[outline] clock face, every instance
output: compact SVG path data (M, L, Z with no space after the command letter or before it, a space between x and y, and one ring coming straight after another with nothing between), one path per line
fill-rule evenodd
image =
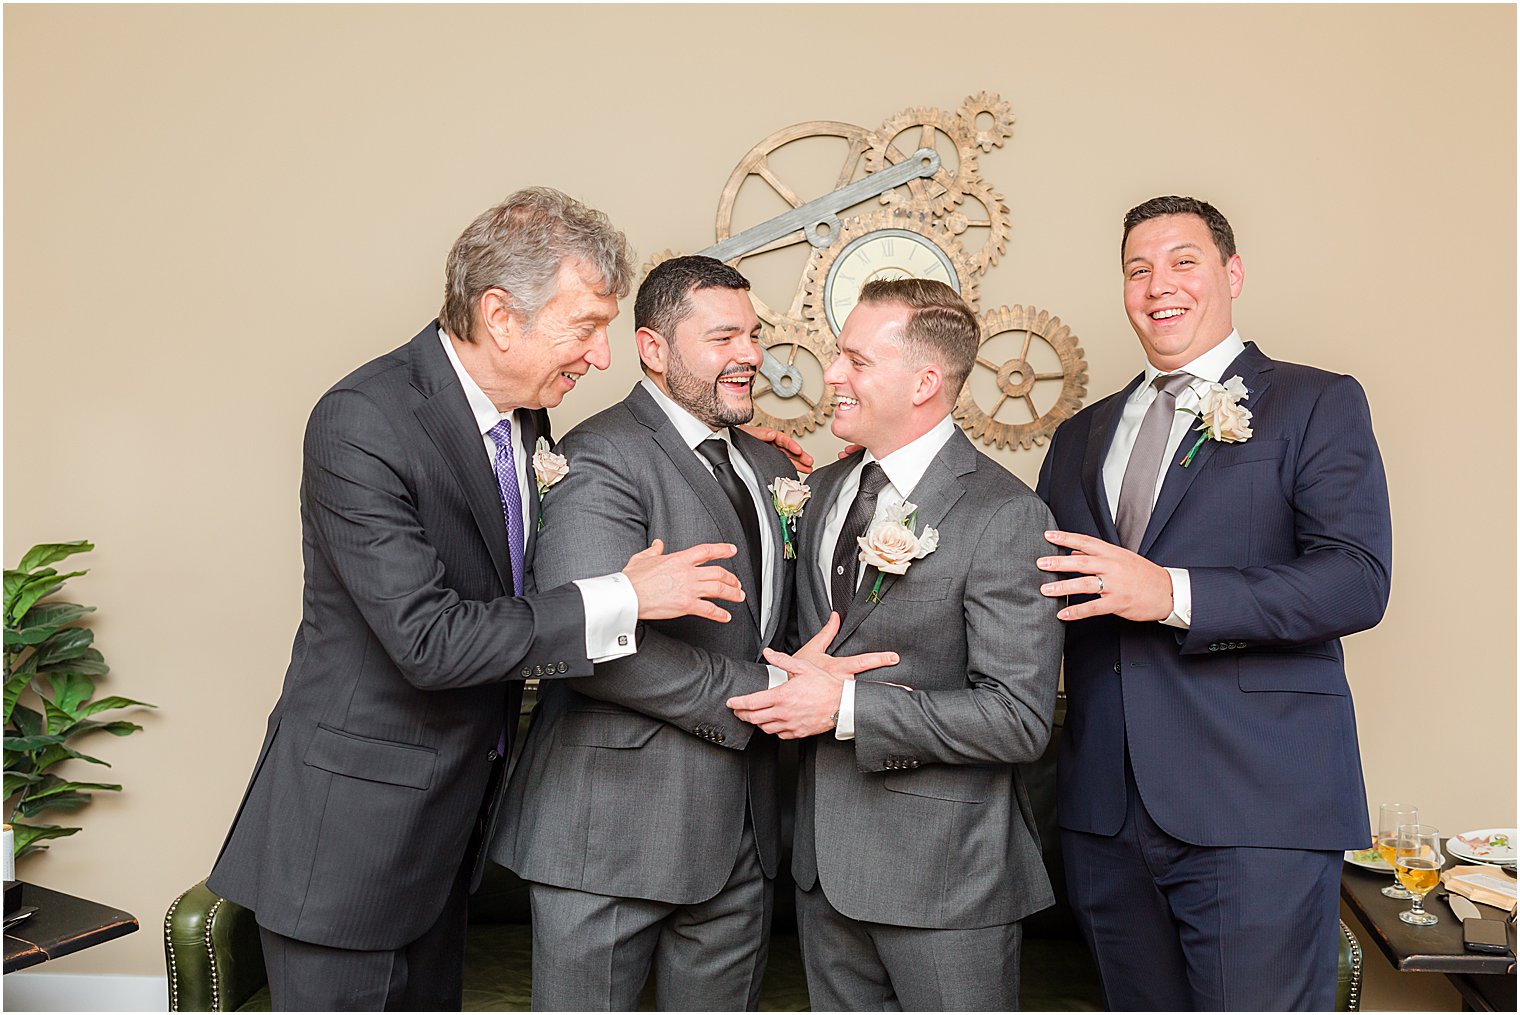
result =
M868 282L879 279L922 278L944 282L959 292L960 282L951 257L935 243L919 233L904 229L887 228L872 231L853 240L839 253L829 268L824 287L823 302L829 326L836 335L840 332L849 313L856 306L861 288Z

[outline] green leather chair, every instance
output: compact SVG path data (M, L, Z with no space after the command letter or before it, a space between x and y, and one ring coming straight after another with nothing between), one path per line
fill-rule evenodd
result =
M257 927L250 911L217 896L201 883L183 892L169 908L165 922L165 947L171 1011L268 1011L270 1003ZM1055 733L1043 759L1024 768L1026 785L1037 816L1046 865L1055 888L1058 904L1025 920L1021 960L1021 1007L1027 1011L1099 1011L1104 1005L1096 971L1065 900L1064 874L1055 819L1055 745L1064 715L1064 699L1058 702ZM481 889L471 897L463 1008L470 1011L525 1011L530 1010L531 930L527 886L508 870L490 864ZM807 1011L809 1003L796 931L789 857L784 855L778 880L770 952L759 1005L764 1011ZM1362 971L1362 948L1343 922L1337 1010L1359 1011ZM795 749L783 752L782 786L795 785ZM784 810L783 841L790 841L790 808ZM653 994L648 990L642 1007L651 1010ZM532 703L531 693L523 706L525 716Z

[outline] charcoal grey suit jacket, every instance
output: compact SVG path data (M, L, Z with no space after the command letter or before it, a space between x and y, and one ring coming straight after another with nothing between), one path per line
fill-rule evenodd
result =
M793 872L804 891L819 883L835 909L853 919L908 927L971 928L1010 923L1053 903L1031 808L1017 765L1039 758L1049 738L1058 680L1062 639L1057 603L1039 594L1045 578L1033 562L1050 548L1042 536L1052 521L1044 505L1024 484L982 453L957 428L907 498L918 506L915 531L934 526L941 533L937 550L913 562L904 575L884 575L878 603L869 602L878 571L867 566L830 654L896 651L901 663L856 681L853 741L839 741L831 731L806 741L800 771ZM814 472L799 550L798 619L802 631L820 628L830 610L827 581L817 565L823 520L843 480L863 452Z
M394 949L414 940L435 923L470 844L480 848L480 814L506 716L516 714L524 676L590 675L579 589L557 582L540 594L530 576L534 544L527 546L525 595L515 598L502 507L491 462L434 320L407 344L359 368L321 397L306 430L301 488L303 611L289 666L247 791L208 882L212 890L254 911L259 925L288 937L333 947L368 950ZM526 414L517 452L528 455L538 435L549 436L546 413Z
M760 651L790 629L793 561L783 560L780 534L773 542L776 605L764 630L760 629L761 595L744 576L753 574L737 517L720 486L651 396L638 384L624 401L580 424L561 443L570 471L546 496L535 566L540 582L553 583L605 573L607 561L623 561L658 537L671 552L704 542L730 542L741 548L739 556L719 562L741 577L748 597L743 603L720 602L733 616L726 625L694 617L640 624L637 654L596 666L594 674L543 686L521 758L512 775L489 855L527 880L608 895L691 905L717 894L733 870L749 800L762 869L774 877L779 853L774 738L737 719L725 703L729 697L766 689L769 679ZM784 454L736 429L731 438L762 484L797 474Z

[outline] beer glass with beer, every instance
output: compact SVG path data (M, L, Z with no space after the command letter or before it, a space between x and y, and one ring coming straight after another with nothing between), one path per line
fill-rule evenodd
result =
M1418 810L1415 805L1402 803L1386 803L1380 805L1379 820L1375 845L1380 856L1394 873L1393 883L1381 889L1382 894L1390 898L1409 900L1412 896L1398 882L1395 860L1395 845L1399 826L1418 823Z
M1396 877L1411 894L1412 908L1399 914L1401 921L1418 926L1429 926L1439 922L1437 916L1423 910L1423 898L1439 884L1441 869L1445 862L1439 830L1432 826L1420 824L1400 825L1396 832L1395 859Z

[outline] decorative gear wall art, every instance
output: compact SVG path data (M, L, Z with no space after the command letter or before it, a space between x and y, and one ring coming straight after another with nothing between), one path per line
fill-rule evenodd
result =
M967 97L954 113L927 106L904 108L874 129L838 121L806 121L772 132L742 157L722 189L715 222L717 243L700 252L739 268L749 279L767 350L755 385L756 421L800 437L825 424L835 405L834 391L822 381L823 371L837 354L834 340L865 282L878 278L927 277L947 282L977 311L981 276L1001 259L1011 235L1009 208L1004 198L979 176L978 155L1004 146L1015 130L1012 106L998 95L986 92ZM1075 334L1047 311L1006 305L984 312L977 364L959 396L954 415L968 433L988 446L1030 448L1047 441L1058 424L1078 410L1087 391L1087 365ZM664 250L645 265L645 272L673 254Z

